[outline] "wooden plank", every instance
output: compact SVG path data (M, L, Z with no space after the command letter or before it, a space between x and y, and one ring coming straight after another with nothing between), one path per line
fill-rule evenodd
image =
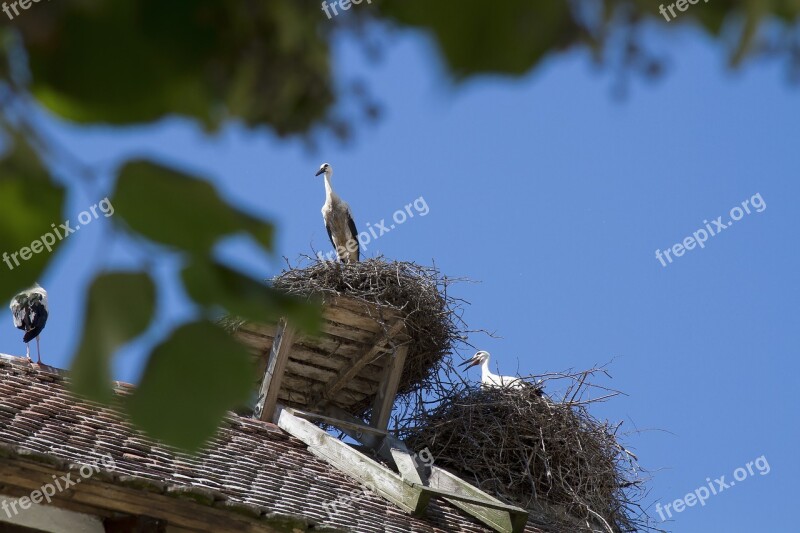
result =
M378 434L368 431L355 417L332 406L326 406L324 415L309 413L298 413L292 416L297 419L310 418L331 424L376 452L383 458L394 462L400 473L400 479L407 485L422 491L430 497L424 503L434 496L441 497L495 530L506 533L518 533L524 531L528 518L528 512L518 507L506 504L444 470L432 465L430 478L426 476L424 471L416 462L405 444L385 432ZM322 434L347 448L348 453L357 454L366 460L372 462L362 454L328 435L316 426L307 422L306 430L311 434L304 437L281 425L279 416L278 425L305 442L313 453L329 461L332 465L366 483L372 474L358 471L354 459L347 454L337 455L333 452L315 452L311 444L317 442L312 436ZM381 494L387 499L406 509L398 500L403 498L401 490L394 479L386 490L391 494ZM286 410L290 414L296 411Z
M309 399L308 395L296 391L288 390L282 388L279 392L278 399L282 402L305 407L308 405Z
M286 366L286 373L283 386L297 388L301 390L309 391L313 387L320 387L329 382L336 377L337 373L331 370L324 369L308 364L299 363L290 357ZM376 393L379 384L375 382L365 380L358 377L352 380L347 386L348 389L370 396Z
M346 444L331 436L310 422L294 415L286 409L279 406L276 415L277 425L305 443L311 453L326 461L336 468L375 490L379 495L406 511L418 515L424 513L430 499L430 493L405 483L399 476Z
M374 428L361 423L357 423L315 413L311 413L297 409L284 408L289 412L295 416L308 420L314 420L331 425L338 428L345 428L353 431L357 433L368 433L376 435L385 436L388 434L386 431Z
M528 513L523 509L514 506L510 506L493 497L454 475L432 464L431 474L428 480L428 486L432 492L444 491L451 496L443 496L445 500L473 516L480 521L498 531L506 533L518 533L523 531L527 523ZM464 499L478 499L481 503L470 503ZM497 504L502 505L503 509L497 509ZM491 504L493 508L489 508L487 504Z
M297 376L286 372L283 376L281 383L281 392L304 396L307 398L312 391L320 391L324 384L310 380L302 376ZM347 386L339 390L334 398L329 400L348 406L361 401L375 394L376 386L372 387L367 391L357 390L353 387L354 383L351 381Z
M133 515L143 515L164 520L171 524L190 529L201 531L235 531L258 533L286 531L285 521L282 525L279 517L275 517L276 527L268 519L254 519L241 515L224 511L211 506L199 504L194 501L90 479L82 479L80 483L67 490L55 494L52 504L58 507L69 508L79 504L83 509L93 508L98 516L105 516L110 511ZM0 476L4 484L16 486L30 493L53 481L53 474L66 474L47 465L12 459L0 459Z
M376 428L383 429L387 429L390 417L403 371L407 353L410 346L406 343L397 347L386 367L383 379L377 390L376 396L373 404L370 425Z
M420 486L425 486L427 478L423 468L416 461L404 444L400 447L396 446L391 446L391 455L398 470L401 476L407 483L416 484Z
M304 343L296 341L291 354L291 358L301 362L305 362L320 367L332 370L336 373L340 372L343 368L350 365L353 358L363 353L363 348L347 347L343 345L334 353L338 345L334 344L330 351L325 351L315 346L309 346ZM388 354L384 353L383 357L377 359L375 363L366 365L359 374L360 377L379 383L383 375L383 365Z
M376 335L382 335L383 329L377 332L369 331L341 324L327 320L323 320L320 326L321 331L326 334L338 339L342 339L364 344L371 344Z
M287 324L285 320L281 320L270 354L265 374L260 387L259 399L254 411L254 416L263 421L270 421L274 413L280 391L281 381L285 372L285 368L295 336L295 330Z
M323 309L323 316L327 319L345 325L376 333L382 330L382 326L380 320L375 318L364 315L342 307L332 306L325 306Z
M385 450L383 444L387 438L391 438L388 434L380 435L355 430L350 427L357 426L366 425L366 423L348 412L340 408L333 405L327 405L321 408L321 413L327 417L336 420L350 423L335 426L340 430L353 439L361 443L365 447L376 451L382 457L387 460L392 460L387 447Z
M420 488L427 491L436 496L441 497L449 501L452 500L458 501L464 503L470 503L479 507L509 512L516 512L520 508L500 502L496 502L452 492L447 490L435 488L423 484Z
M343 296L326 297L325 304L346 309L374 320L376 319L387 323L404 318L399 311L374 304Z
M326 385L316 398L316 403L329 400L335 397L338 391L342 389L348 382L358 375L361 369L378 356L387 342L398 334L405 326L404 322L398 320L389 330L386 334L382 333L375 337L371 348L359 357L354 359L349 367L342 370L335 380Z

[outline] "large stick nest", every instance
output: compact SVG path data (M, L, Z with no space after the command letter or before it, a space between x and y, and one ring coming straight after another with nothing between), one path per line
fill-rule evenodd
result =
M588 372L551 374L523 389L483 388L450 382L448 390L433 394L436 406L428 410L416 408L398 424L400 434L412 449L429 448L437 465L453 472L502 500L532 510L532 516L543 516L542 525L558 524L566 531L594 531L623 532L647 529L650 521L637 504L643 495L641 471L634 455L621 445L617 437L619 426L599 421L589 414L586 404L617 394L606 389L601 398L585 399L586 377L602 369L594 369ZM542 393L541 386L569 382L559 402Z
M449 296L447 292L448 285L457 280L445 278L435 267L421 266L411 262L392 261L388 262L380 257L353 263L343 263L328 261L316 261L304 268L289 268L270 281L276 289L288 294L307 297L345 296L400 313L404 318L407 333L411 339L398 394L405 394L414 390L437 374L444 358L453 351L455 345L463 340L466 334L461 317L461 301Z

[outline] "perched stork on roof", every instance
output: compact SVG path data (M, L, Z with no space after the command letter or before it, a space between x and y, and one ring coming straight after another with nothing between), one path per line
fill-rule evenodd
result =
M37 363L41 364L39 336L46 324L48 317L47 292L37 283L34 287L22 292L13 298L10 304L15 327L24 331L23 341L26 345L26 355L30 361L30 348L28 343L35 338L37 342Z
M489 352L481 350L477 352L472 358L460 364L466 369L480 364L482 373L481 384L481 388L491 388L495 387L504 388L508 387L516 389L521 389L527 385L521 378L517 377L502 376L494 374L489 370L489 360L490 356Z
M333 190L331 183L333 172L332 167L327 163L322 163L316 175L324 174L326 194L326 200L321 211L329 237L341 262L358 262L360 253L359 244L357 239L358 233L348 204L339 197Z

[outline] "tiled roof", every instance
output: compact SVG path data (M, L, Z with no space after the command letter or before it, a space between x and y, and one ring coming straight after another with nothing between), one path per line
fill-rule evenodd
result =
M340 506L334 514L328 514L323 505L361 490L359 484L310 453L305 444L274 425L231 414L214 439L199 456L193 457L178 454L146 437L131 427L118 411L76 398L67 389L63 371L32 365L24 359L0 356L0 446L42 453L59 460L81 463L108 453L114 459L114 475L149 480L167 490L193 489L233 505L243 504L264 515L275 514L298 518L312 527L332 527L360 533L381 532L489 532L477 521L441 500L432 501L424 518L411 516L375 494L363 493L349 506ZM125 394L133 386L119 383L118 394Z

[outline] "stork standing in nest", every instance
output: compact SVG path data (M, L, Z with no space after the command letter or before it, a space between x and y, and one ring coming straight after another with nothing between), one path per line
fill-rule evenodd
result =
M46 324L48 317L47 293L38 283L33 287L19 294L12 299L10 306L15 327L24 331L23 341L26 345L26 356L30 361L30 348L28 343L36 338L37 343L37 363L41 364L39 336Z
M341 262L358 262L360 254L359 243L357 239L358 233L351 211L347 203L340 198L333 190L331 180L333 173L332 167L327 163L322 163L316 175L324 174L326 194L326 200L321 211L329 237Z
M490 353L482 350L477 352L472 358L460 364L466 369L477 365L481 365L482 376L481 379L481 388L506 388L521 389L527 385L521 378L517 377L503 376L492 373L489 369L489 365Z

